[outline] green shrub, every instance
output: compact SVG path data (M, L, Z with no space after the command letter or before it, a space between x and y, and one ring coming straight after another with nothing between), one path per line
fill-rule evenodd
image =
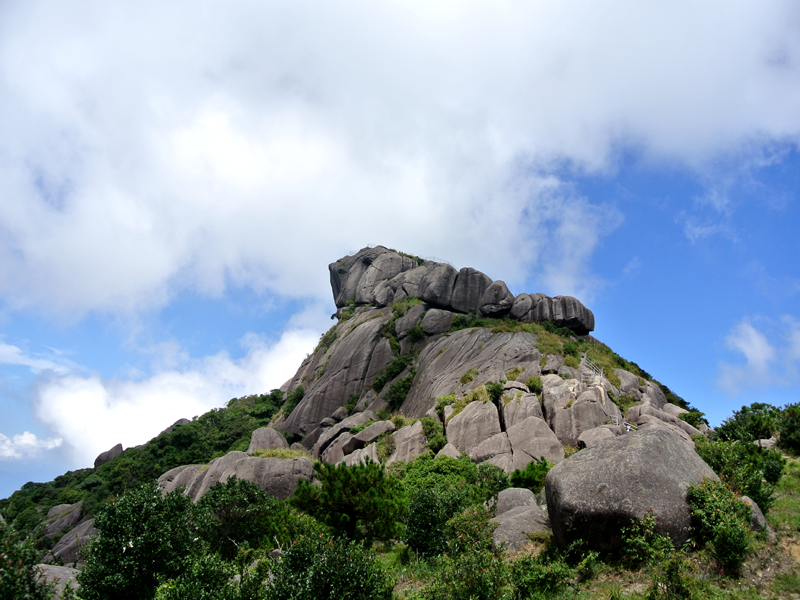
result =
M505 372L505 378L509 381L513 381L517 379L521 375L523 371L520 367L515 367Z
M409 330L407 334L413 345L418 341L422 340L426 336L420 324L417 324Z
M39 578L38 558L39 554L35 546L35 541L33 537L23 535L13 527L0 520L0 598L7 600L23 599L28 600L46 600L51 598L54 586L44 584Z
M781 478L785 462L779 452L771 449L762 449L751 443L716 441L709 441L703 436L694 436L696 451L700 456L723 480L732 491L750 497L760 508L765 515L774 503L774 484Z
M488 550L494 552L498 551L494 545L492 534L498 524L491 522L491 516L485 504L475 504L456 514L448 521L446 527L448 531L448 553L452 556L471 549Z
M700 430L702 426L708 426L708 422L705 418L705 413L697 410L690 410L689 412L683 413L679 415L680 419L696 428L696 429Z
M674 552L665 563L656 569L646 596L647 600L692 600L697 597L695 591L697 586L690 575L690 567L684 552Z
M426 488L432 488L442 485L457 489L463 488L469 497L471 502L482 502L486 499L479 485L478 468L465 454L456 459L446 456L435 457L432 453L425 453L407 464L402 481L403 485L411 497L417 489Z
M554 465L543 457L539 460L533 460L526 465L525 469L516 469L509 477L510 487L525 488L529 489L535 493L539 493L544 486L545 479L547 474Z
M175 578L169 580L159 586L155 595L155 600L184 600L189 598L207 600L238 600L240 596L236 587L230 581L236 573L232 564L224 561L216 554L206 554L197 558Z
M360 398L360 393L356 392L349 395L346 401L345 406L348 414L352 414L352 413L356 406Z
M283 504L260 489L252 482L232 477L224 483L217 482L199 499L195 506L194 517L198 533L209 545L213 552L218 552L224 560L232 560L236 555L239 548L243 543L255 548L263 538L269 543L277 534L286 518L287 509Z
M428 449L435 454L445 446L447 442L442 425L436 420L430 416L426 416L421 419L424 434L427 439Z
M379 566L373 554L360 543L342 538L308 537L300 540L284 551L272 573L273 578L267 585L266 600L315 600L326 599L349 600L388 600L392 598L393 582L387 573Z
M497 382L488 382L485 387L490 398L494 402L498 402L502 397L504 390L504 385L506 381L502 380Z
M769 404L756 402L748 406L744 406L739 410L734 412L731 417L725 419L721 425L714 430L716 438L725 441L741 441L748 442L760 439L769 439L779 428L781 417L781 410Z
M423 590L421 596L423 600L500 600L509 596L508 569L501 555L490 550L473 548L455 556L444 556L439 563L440 567L435 573L433 582Z
M469 500L467 489L454 487L443 484L434 486L417 488L410 497L405 526L404 541L412 550L424 556L434 556L442 553L447 549L448 535L446 524L454 515L465 507Z
M628 526L622 528L623 547L621 553L629 563L637 567L643 564L661 562L674 551L670 538L656 532L656 522L652 508L642 520L635 521Z
M525 383L529 390L533 393L538 394L542 393L543 386L540 376L535 376L527 379Z
M388 402L388 408L391 410L396 410L400 408L409 392L412 386L415 374L414 372L413 372L399 380L396 381L391 384L387 393L386 394L386 398Z
M343 464L318 463L313 466L319 487L308 481L300 482L290 503L350 539L365 540L369 543L373 540L398 539L407 504L406 496L398 480L388 475L382 465L371 462L349 466Z
M380 393L388 382L389 382L395 378L407 368L413 362L413 356L408 354L395 358L375 379L372 385L373 389L376 393Z
M287 394L283 407L283 415L288 418L296 407L304 397L305 391L302 386L299 386Z
M81 597L85 600L103 600L107 598L138 600L153 598L160 579L178 578L184 567L184 561L200 548L193 540L195 534L191 525L191 500L177 491L163 495L160 487L154 482L132 490L120 498L107 503L97 514L94 524L98 532L88 545L87 564L78 576Z
M492 498L496 498L499 492L509 487L509 481L508 477L503 469L488 462L484 462L479 464L477 468L478 474L478 485L482 488L484 497L488 500Z
M384 464L388 459L396 450L396 443L393 434L390 432L386 432L379 437L376 441L376 450L379 460Z
M800 453L800 403L788 405L783 409L778 429L779 434L778 445L784 449L796 453Z
M698 543L711 545L713 553L725 571L732 575L736 575L752 549L752 535L750 530L751 508L721 482L705 479L702 483L690 485L687 491L687 500L690 508L693 536Z
M566 591L572 586L577 574L576 570L560 558L543 552L538 556L523 556L512 563L510 569L510 579L515 589L513 596L514 600L541 599L551 598Z

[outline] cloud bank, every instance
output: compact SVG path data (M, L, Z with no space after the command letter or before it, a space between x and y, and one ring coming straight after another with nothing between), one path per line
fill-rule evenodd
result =
M794 2L675 2L660 7L623 0L601 4L585 1L557 3L473 2L360 2L313 4L302 1L220 5L192 2L72 3L68 6L34 1L3 6L0 22L0 78L5 109L0 117L0 185L7 201L0 203L0 295L10 308L29 307L72 319L93 310L116 313L163 307L181 289L216 296L231 284L297 297L327 298L326 277L318 256L336 256L373 242L439 256L497 274L513 284L533 275L547 293L592 294L589 261L598 244L621 220L616 206L597 206L569 191L570 174L613 172L622 153L632 151L646 160L701 171L721 157L737 162L770 147L796 144L800 125L799 10ZM697 240L721 227L687 215L687 234Z

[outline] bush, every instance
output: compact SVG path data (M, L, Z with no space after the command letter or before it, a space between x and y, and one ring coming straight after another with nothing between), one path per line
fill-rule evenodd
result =
M272 573L273 579L268 583L266 596L267 600L315 600L326 599L349 600L388 600L392 598L393 582L386 572L379 567L373 555L357 542L341 538L310 537L301 539L284 552Z
M526 380L525 384L529 388L530 392L537 394L541 394L543 389L543 385L540 376L534 376L536 377L531 377Z
M254 483L232 477L224 483L216 483L199 500L195 506L195 518L199 535L208 542L213 552L218 552L224 560L231 560L236 556L239 546L244 543L252 547L258 546L265 537L268 544L276 534L286 520L287 509L277 500L257 487Z
M456 489L463 489L471 503L483 502L486 498L484 492L479 486L478 467L467 456L463 455L457 459L446 456L435 457L430 453L425 453L408 464L403 475L402 482L409 496L413 495L418 489L444 486Z
M700 430L702 426L708 426L708 422L705 418L705 413L696 410L692 410L685 413L680 414L679 418L685 422Z
M693 589L697 587L689 575L689 566L685 555L681 552L674 552L664 564L654 574L647 596L647 600L691 600L696 597Z
M414 371L405 377L391 384L386 396L388 403L389 410L395 410L399 409L406 397L412 386L414 377Z
M424 434L427 439L428 447L432 453L437 454L447 443L447 442L442 425L432 417L428 416L421 419Z
M787 405L782 412L780 423L778 429L779 435L778 444L780 448L796 453L800 453L800 403L797 404Z
M504 385L505 381L501 381L495 382L488 382L486 385L486 389L490 398L494 402L498 402L502 397L504 390Z
M372 386L374 391L379 394L388 382L392 380L405 370L410 365L414 358L409 354L407 354L396 358L374 379Z
M238 600L240 596L236 586L229 582L235 575L233 565L224 561L217 554L208 554L199 557L188 566L179 576L164 583L156 590L155 600L182 600L191 599L214 600Z
M163 495L157 483L151 483L130 491L117 500L112 500L98 511L94 524L98 532L88 545L87 564L78 576L81 597L85 600L100 600L108 598L137 600L153 598L160 579L176 578L183 570L184 560L199 549L190 526L191 500L177 491Z
M751 508L721 482L705 479L702 483L690 485L687 491L687 500L690 508L693 536L698 543L711 545L713 552L723 569L731 574L736 575L752 549L750 525Z
M293 411L303 398L305 391L302 386L298 386L287 395L283 407L283 415L287 418Z
M499 492L509 487L509 481L508 477L503 469L487 462L479 463L477 468L478 474L478 483L482 489L484 497L488 500L492 498L496 498Z
M525 488L529 489L535 493L539 493L544 486L545 479L547 474L554 464L541 457L541 460L531 460L524 470L517 469L510 475L509 480L511 487Z
M387 474L383 466L372 462L350 466L342 463L336 465L318 462L314 466L315 476L319 483L320 488L307 481L301 481L295 491L294 497L290 499L292 505L315 518L350 539L363 539L370 543L373 539L384 540L398 539L407 504L406 497L399 482Z
M448 520L465 507L468 501L467 490L442 484L432 487L420 487L410 497L405 527L405 533L404 540L409 548L424 556L434 556L442 553L447 549L448 533L446 526Z
M536 557L525 556L513 562L510 571L510 578L515 588L513 600L542 599L550 598L567 590L571 585L577 574L575 569L559 558L543 553Z
M19 532L13 527L0 520L0 598L4 600L46 600L51 598L54 586L45 584L39 580L38 554L33 537L25 536Z
M721 425L715 429L715 434L718 439L725 441L741 441L748 442L760 439L767 439L771 437L778 431L781 419L781 410L769 404L756 402L748 406L744 406L738 411L734 411L731 417L725 419Z
M652 508L641 521L635 521L631 525L622 528L622 537L623 543L622 554L628 562L637 567L643 564L654 563L662 561L674 551L670 538L655 532L656 523Z
M724 482L733 492L750 497L760 508L765 515L774 503L774 486L782 475L785 461L778 451L760 448L751 443L716 441L709 441L703 436L694 436L696 451L705 462L722 478Z

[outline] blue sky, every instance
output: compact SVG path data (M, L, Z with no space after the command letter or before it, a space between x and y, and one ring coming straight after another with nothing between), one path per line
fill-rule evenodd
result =
M29 480L46 481L68 469L90 466L96 455L121 441L125 447L143 443L181 417L192 417L239 395L268 391L286 381L332 321L327 263L372 243L479 269L517 291L575 295L596 313L596 336L702 410L715 425L740 406L759 400L779 405L798 401L800 354L800 205L800 8L793 1L644 3L634 1L588 2L273 2L71 3L69 7L33 0L0 7L0 417L0 498Z

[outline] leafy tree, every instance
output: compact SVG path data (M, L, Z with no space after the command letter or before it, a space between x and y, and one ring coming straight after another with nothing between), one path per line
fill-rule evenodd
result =
M405 533L404 540L411 549L424 556L435 556L445 552L449 538L446 524L454 515L465 508L469 502L467 489L448 486L442 483L433 487L418 487L410 498L408 512L405 524Z
M193 540L193 533L190 527L191 500L176 491L163 496L159 486L153 482L130 491L120 498L110 502L97 513L95 524L98 534L88 545L87 564L78 577L81 597L85 600L103 600L109 598L128 600L150 599L154 597L159 580L177 577L183 569L184 561L201 548Z
M748 406L743 406L740 410L736 411L719 426L715 430L715 434L718 439L725 441L732 441L736 440L748 442L760 439L769 439L779 428L781 417L781 411L777 407L764 403L756 402Z
M291 501L294 506L319 520L350 539L387 540L399 537L402 518L406 510L407 500L399 481L387 474L382 465L368 461L363 464L348 466L343 464L316 463L314 467L316 479L320 482L320 488L306 481L300 482Z
M155 595L155 600L237 600L241 597L237 588L231 581L235 574L233 565L224 561L217 554L206 554L198 557L187 566L176 578L168 580L159 587Z
M510 475L509 480L512 487L526 488L538 494L544 486L545 479L548 472L554 465L542 456L540 461L533 460L527 464L525 469L517 469Z
M39 580L38 555L33 538L22 534L13 527L0 519L0 600L46 600L51 598L54 586L45 584Z
M782 412L779 428L779 436L778 445L782 448L796 453L800 451L800 404L795 404L787 405Z
M198 501L195 507L195 519L199 535L209 543L211 550L220 554L223 559L230 560L236 556L239 546L244 543L252 547L258 546L263 538L270 539L281 528L287 517L287 511L284 505L257 487L254 483L232 477L224 483L216 483Z

